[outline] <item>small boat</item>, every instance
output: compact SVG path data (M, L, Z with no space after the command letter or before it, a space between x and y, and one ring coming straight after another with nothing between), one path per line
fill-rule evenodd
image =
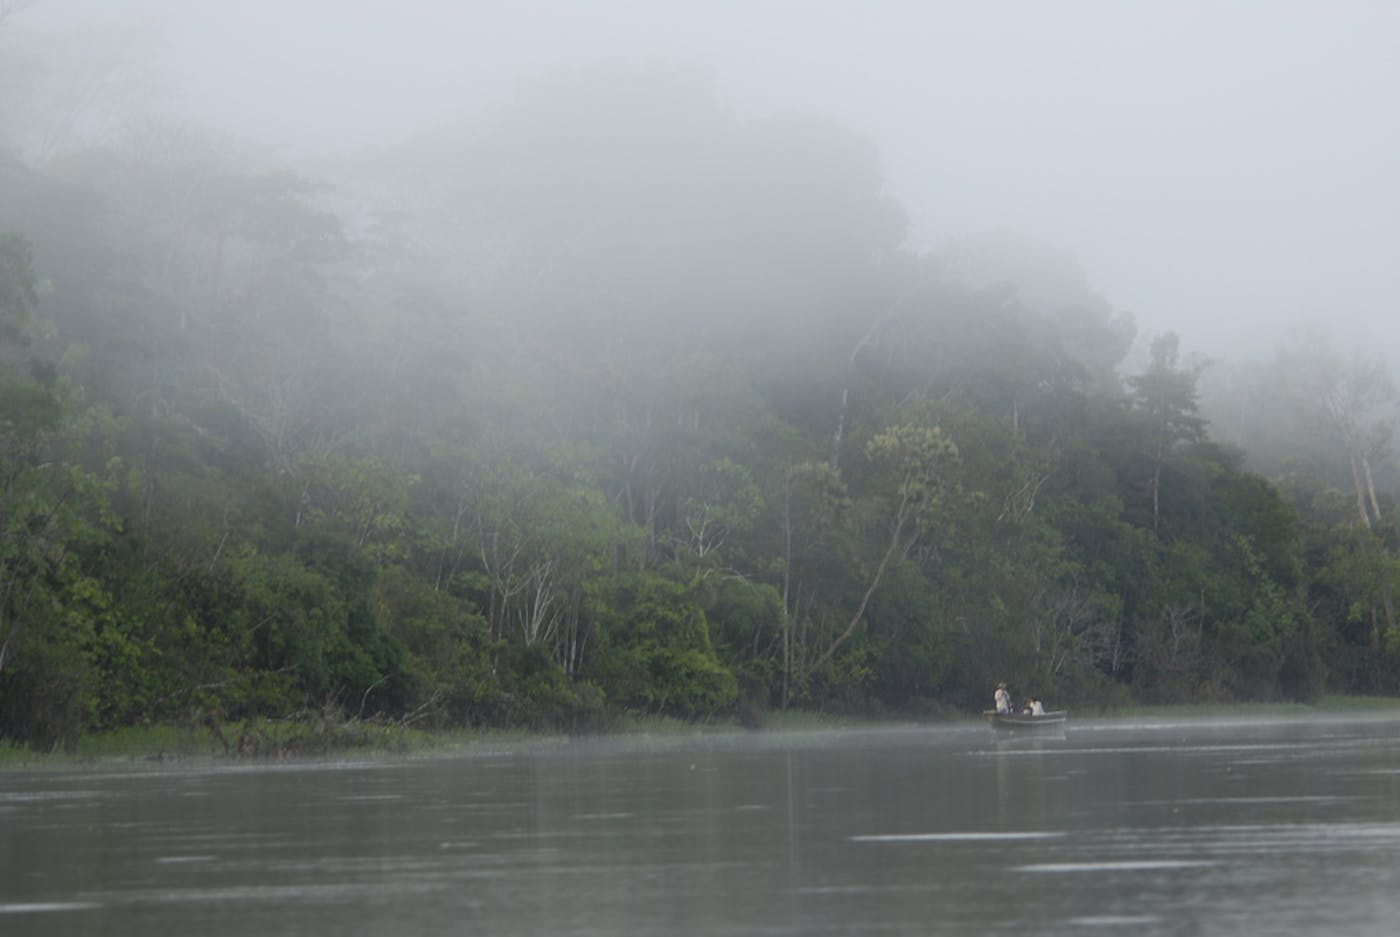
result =
M1011 730L1028 729L1032 730L1063 727L1067 717L1067 710L1051 711L1038 715L1033 715L1022 713L999 713L994 710L986 710L983 714L991 726L996 729Z

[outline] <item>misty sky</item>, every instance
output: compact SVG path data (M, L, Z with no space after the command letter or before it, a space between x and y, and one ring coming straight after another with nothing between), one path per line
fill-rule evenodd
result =
M949 236L1006 228L1074 252L1111 304L1135 312L1144 331L1178 328L1187 348L1240 357L1263 328L1261 353L1304 314L1360 332L1371 349L1400 355L1400 2L1077 2L930 2L524 0L484 2L436 0L42 0L12 23L38 28L140 14L162 34L159 57L171 95L210 123L273 145L289 157L386 141L506 102L516 82L562 64L671 61L704 67L742 115L794 108L827 115L877 141L891 190L910 213L914 247L935 246Z

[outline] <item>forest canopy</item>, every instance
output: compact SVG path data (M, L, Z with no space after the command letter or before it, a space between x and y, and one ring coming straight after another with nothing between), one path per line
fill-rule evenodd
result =
M1397 395L1384 366L1302 344L1237 373L1184 355L1177 335L1140 336L1148 355L1132 366L1133 319L1095 291L1069 255L1018 236L971 237L922 254L907 247L904 212L885 190L874 144L826 119L792 113L742 118L696 73L660 67L578 69L538 80L490 115L313 170L244 155L227 139L190 123L148 115L35 155L20 117L9 120L0 176L0 736L47 748L94 730L154 722L217 722L322 709L437 725L600 726L621 711L754 720L772 708L925 714L982 709L998 680L1056 702L1314 699L1318 694L1400 691L1393 430Z

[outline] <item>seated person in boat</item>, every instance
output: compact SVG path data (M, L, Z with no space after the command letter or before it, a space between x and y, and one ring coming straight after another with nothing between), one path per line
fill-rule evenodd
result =
M1046 714L1042 704L1038 697L1032 697L1029 701L1028 710L1030 715L1038 716L1042 716Z
M1012 705L1010 696L1005 682L1001 682L997 686L994 694L995 710L998 714L1008 714L1012 712Z

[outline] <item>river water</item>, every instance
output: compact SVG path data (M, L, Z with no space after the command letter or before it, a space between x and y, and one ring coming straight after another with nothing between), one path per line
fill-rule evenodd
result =
M1257 721L1072 721L1062 737L1001 739L982 726L739 733L685 739L644 737L537 745L411 760L0 774L0 935L415 935L1180 934L1400 934L1400 713L1367 717Z

